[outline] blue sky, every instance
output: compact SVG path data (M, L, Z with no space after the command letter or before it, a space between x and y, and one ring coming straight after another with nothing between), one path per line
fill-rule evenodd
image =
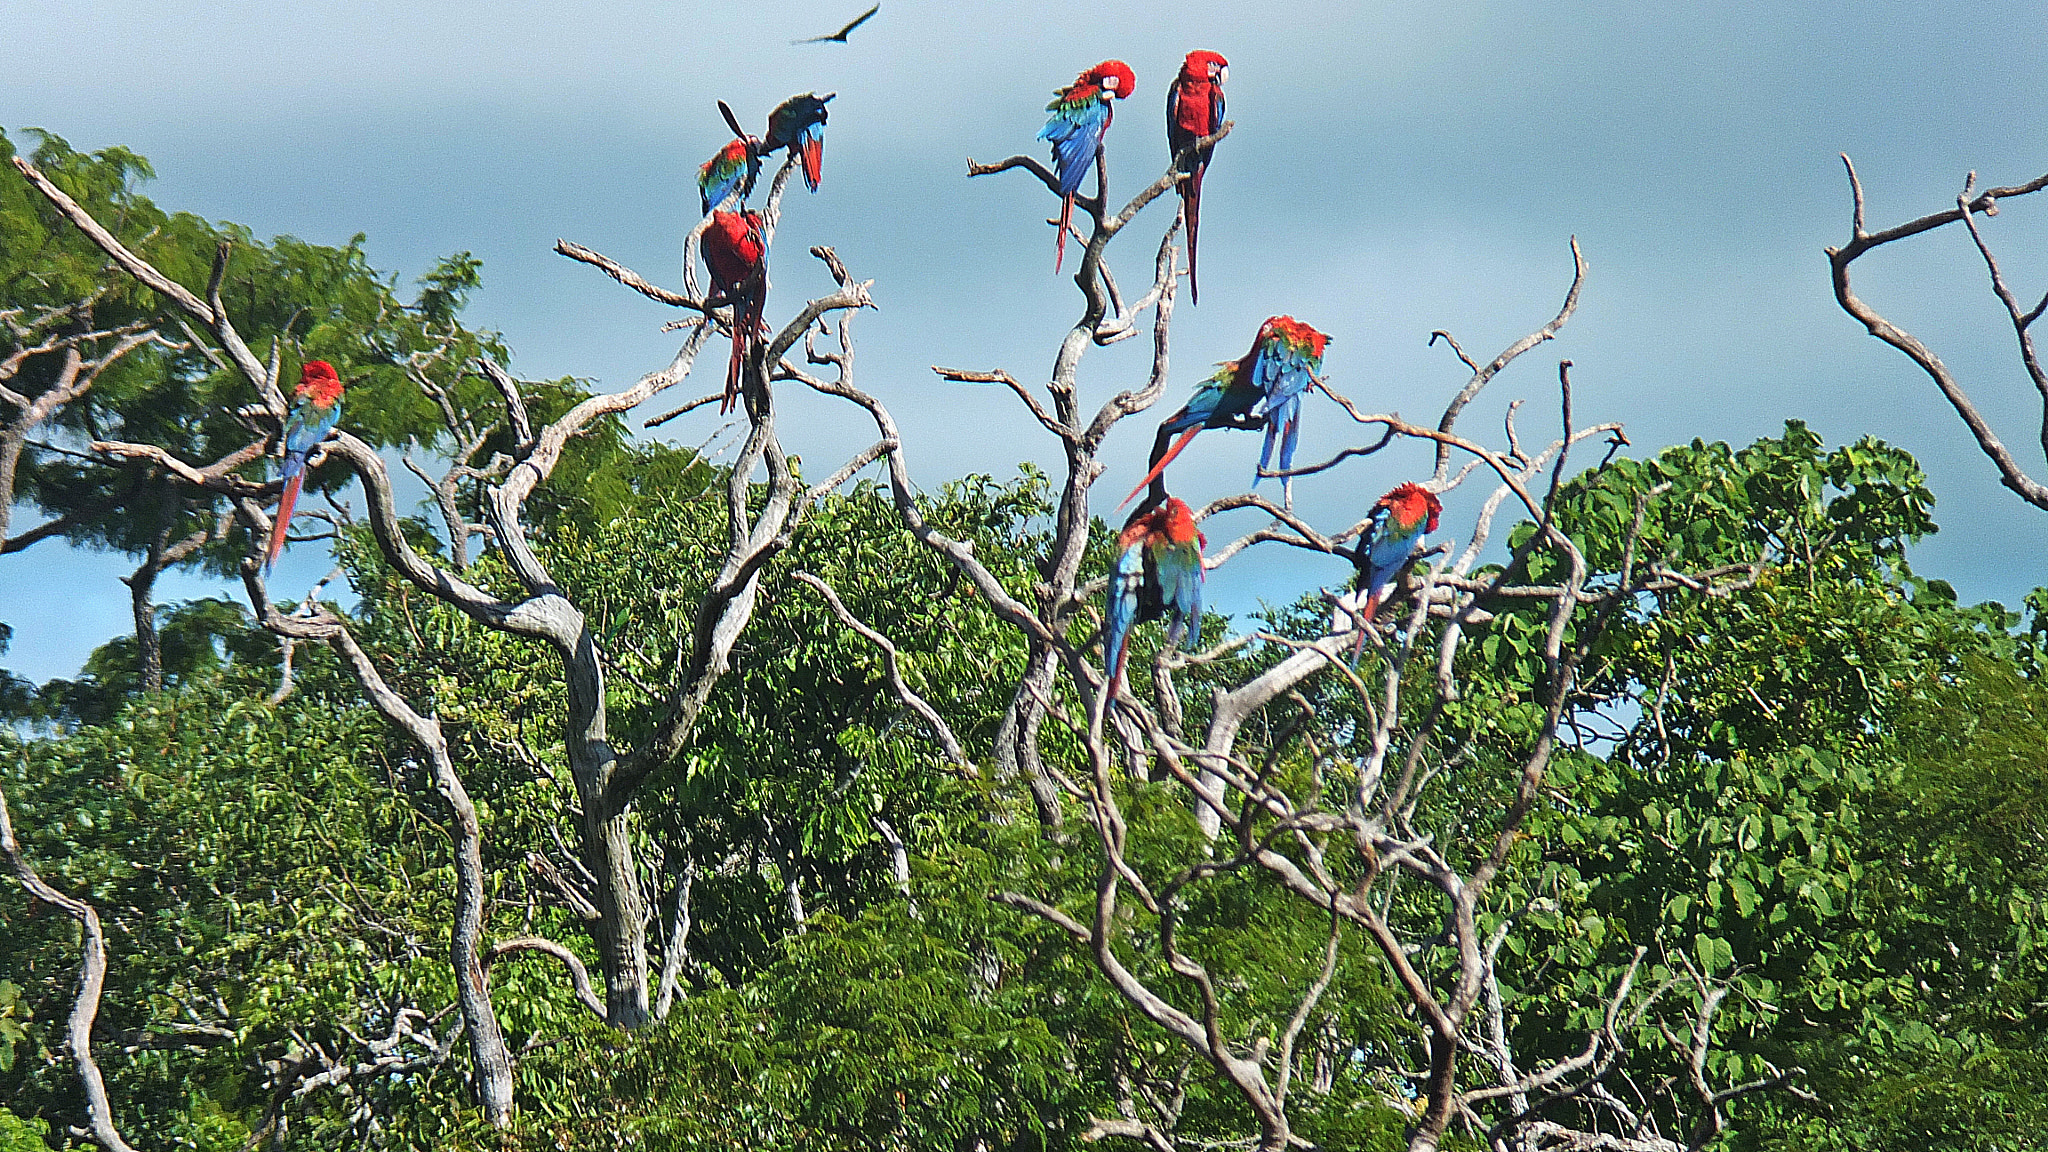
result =
M1526 396L1529 427L1553 420L1556 359L1572 358L1581 420L1623 420L1640 452L1695 437L1743 442L1802 417L1833 442L1871 433L1911 449L1931 471L1943 530L1914 553L1921 571L1953 580L1966 598L2015 601L2043 577L2048 518L2005 492L1928 381L1835 308L1821 248L1846 236L1848 203L1837 152L1856 158L1877 226L1949 205L1968 169L2005 184L2048 171L2048 38L2040 5L1502 3L1009 5L892 0L845 45L789 46L849 20L861 1L717 4L10 2L0 127L46 126L82 148L129 145L155 162L159 204L326 243L367 232L372 261L410 280L444 253L468 248L486 263L471 319L506 332L524 376L578 375L615 388L668 360L670 312L549 251L556 236L578 240L669 284L695 207L694 169L727 137L712 102L724 97L751 123L791 92L835 89L822 193L793 193L778 242L772 314L825 287L805 248L832 243L882 304L859 321L863 378L900 416L921 483L1055 455L1004 394L936 382L929 364L998 368L1041 380L1078 301L1070 281L1052 275L1045 192L1018 174L968 181L963 162L1031 151L1050 90L1109 55L1132 63L1139 87L1110 133L1113 191L1127 194L1166 163L1160 104L1180 55L1199 46L1228 55L1233 120L1204 194L1203 303L1176 315L1172 406L1213 361L1241 354L1263 316L1287 311L1335 334L1326 366L1334 385L1369 407L1433 416L1466 375L1427 333L1443 327L1485 357L1552 315L1571 275L1567 239L1576 234L1592 266L1581 309L1560 340L1524 357L1466 416L1467 431L1491 434L1507 401ZM2031 466L2039 413L1965 235L1945 232L1869 259L1858 280L1863 297L1935 346ZM17 628L5 665L36 679L71 673L91 645L128 626L122 560L43 547L0 561L0 616ZM1301 489L1304 509L1320 524L1347 523L1421 458L1384 456ZM1251 557L1213 578L1226 609L1342 578L1330 561ZM2048 286L2048 205L2014 203L1989 225L2023 296ZM1192 447L1175 485L1190 500L1243 486L1256 441L1217 435ZM786 440L809 461L826 462L864 442L848 413L794 400ZM1146 352L1133 341L1091 354L1081 378L1091 401L1139 378ZM1124 280L1137 281L1172 207L1163 200L1123 243ZM1116 497L1139 475L1150 423L1133 422L1114 446ZM1304 458L1342 443L1336 411L1310 406ZM287 560L285 587L317 577L322 560L304 547ZM210 592L204 581L166 578L165 599ZM710 415L672 432L693 445L717 427ZM1450 502L1451 525L1479 501L1476 492Z

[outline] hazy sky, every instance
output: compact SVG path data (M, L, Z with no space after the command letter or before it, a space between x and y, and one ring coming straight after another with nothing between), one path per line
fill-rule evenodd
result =
M1055 454L1006 394L935 381L929 364L998 368L1041 380L1079 302L1069 279L1053 276L1045 190L1019 173L968 181L963 162L1030 151L1051 90L1105 56L1128 60L1139 80L1110 133L1112 194L1127 195L1167 161L1159 108L1179 57L1197 46L1227 55L1235 133L1220 149L1204 194L1203 304L1177 313L1170 411L1214 361L1241 354L1264 316L1286 311L1335 334L1326 365L1334 386L1370 407L1432 417L1467 375L1427 333L1443 327L1483 358L1552 315L1571 276L1567 237L1578 236L1592 267L1579 314L1558 341L1526 356L1466 416L1467 432L1492 436L1507 401L1525 396L1528 428L1554 422L1556 360L1572 358L1581 421L1623 420L1640 452L1694 437L1745 442L1801 417L1834 443L1869 433L1908 447L1931 470L1943 531L1914 553L1919 570L2008 605L2041 582L2048 518L2005 492L1926 378L1835 308L1821 248L1846 236L1848 201L1837 152L1856 158L1878 226L1950 205L1967 170L2010 184L2048 170L2046 11L2038 3L1647 6L1639 3L1124 4L1067 6L891 1L845 45L789 46L851 19L863 0L738 4L96 2L8 0L0 127L46 126L82 149L124 144L151 158L160 176L148 191L164 207L333 244L365 231L372 262L410 282L438 256L466 248L484 259L486 284L468 315L507 334L523 376L581 375L613 389L667 362L676 342L657 329L674 314L549 251L556 236L579 240L666 284L676 282L680 235L695 218L694 168L728 137L712 102L724 97L751 123L791 92L836 90L821 194L791 193L777 245L771 319L828 283L805 249L832 243L882 304L858 322L863 380L897 411L921 483ZM1951 230L1867 260L1858 284L1864 298L1934 345L2040 476L2032 395L1965 234ZM36 679L71 673L91 645L128 627L122 560L44 546L0 561L0 617L17 628L5 665ZM1325 527L1349 522L1421 457L1386 454L1300 489L1305 511ZM1337 562L1251 558L1211 578L1226 609L1343 578ZM1256 455L1256 437L1214 433L1176 465L1176 490L1193 501L1243 487ZM2023 296L2048 286L2048 205L2016 202L1988 225ZM795 399L784 440L819 472L866 438L850 412ZM1145 340L1090 353L1082 378L1092 404L1140 378ZM1163 199L1119 243L1124 282L1140 281L1173 208ZM1112 500L1138 478L1151 422L1132 421L1116 445ZM1310 402L1303 459L1343 443L1338 411ZM282 587L311 581L324 563L307 545L287 559ZM694 445L718 426L706 415L664 429ZM205 594L208 583L167 577L165 599ZM1479 502L1475 491L1449 503L1448 528Z

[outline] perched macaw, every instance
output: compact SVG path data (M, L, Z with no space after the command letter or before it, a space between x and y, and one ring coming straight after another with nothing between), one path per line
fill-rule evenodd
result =
M715 211L703 237L702 250L710 274L712 291L709 303L732 303L734 310L732 321L733 343L721 413L729 412L740 396L742 368L753 346L764 333L763 317L767 287L766 264L768 249L761 215L752 211L735 212Z
M1128 502L1148 486L1203 428L1265 428L1266 436L1258 467L1265 472L1277 442L1279 471L1291 469L1297 439L1301 394L1313 383L1330 337L1309 325L1284 315L1268 318L1261 327L1250 351L1241 360L1221 362L1219 371L1203 382L1190 401L1160 426L1150 471L1123 503ZM1180 439L1165 447L1165 438L1180 433Z
M1381 497L1371 511L1367 530L1354 555L1357 566L1356 591L1365 597L1354 622L1345 608L1339 608L1336 623L1350 622L1357 631L1354 654L1362 647L1366 631L1385 598L1389 586L1422 549L1426 534L1437 529L1442 506L1437 496L1413 482L1401 484ZM1355 595L1346 601L1356 607Z
M1122 683L1130 630L1135 624L1168 616L1167 645L1198 646L1201 628L1203 569L1201 551L1207 540L1197 529L1191 508L1178 498L1169 497L1161 504L1134 512L1119 535L1106 609L1103 639L1110 700L1114 700Z
M733 139L700 168L698 180L702 212L709 213L724 204L728 197L737 191L742 206L752 190L761 166L759 142L745 137Z
M1189 53L1168 92L1166 122L1169 147L1176 157L1201 138L1214 134L1223 123L1225 107L1223 86L1228 74L1228 61L1218 53L1200 50ZM1201 185L1213 153L1213 145L1195 152L1182 170L1190 174L1177 186L1183 200L1188 239L1191 299L1198 304L1197 255Z
M1107 60L1080 74L1072 85L1059 89L1047 108L1052 114L1037 139L1049 141L1063 202L1056 248L1056 273L1061 266L1073 202L1087 171L1095 162L1099 146L1113 118L1112 99L1128 98L1135 86L1134 72L1121 60Z
M822 152L827 112L825 105L837 94L804 93L785 100L771 112L761 151L766 156L782 149L800 158L806 183L812 193L818 190L822 176Z
M296 398L284 424L283 490L276 510L265 560L266 573L274 565L283 548L296 501L301 489L304 470L312 450L335 428L341 413L340 401L345 387L330 363L314 359L303 363L300 382L295 389Z

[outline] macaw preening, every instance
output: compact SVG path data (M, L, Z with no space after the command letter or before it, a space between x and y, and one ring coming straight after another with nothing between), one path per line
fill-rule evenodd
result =
M1059 89L1047 108L1052 114L1037 138L1051 142L1055 170L1063 202L1056 248L1056 273L1061 266L1073 202L1087 171L1096 161L1098 149L1113 118L1112 100L1127 98L1135 86L1134 72L1121 60L1107 60L1081 73L1072 85Z
M1265 320L1250 351L1242 359L1220 363L1219 371L1203 382L1189 401L1160 426L1149 473L1123 502L1127 503L1148 486L1203 428L1266 428L1258 471L1265 472L1277 442L1279 471L1291 469L1298 433L1301 394L1315 381L1329 336L1284 314ZM1180 433L1180 439L1166 447L1165 438Z
M725 203L728 197L737 192L741 206L751 193L761 166L759 142L746 137L739 137L732 140L700 168L698 180L702 212L708 214Z
M716 211L703 235L702 250L710 274L712 293L707 303L731 303L733 344L721 413L729 412L740 396L742 369L753 347L764 332L763 317L767 287L766 262L768 248L761 216L753 211L732 212Z
M1189 53L1168 92L1166 117L1167 137L1174 157L1200 139L1215 133L1223 124L1225 107L1223 86L1228 74L1228 61L1218 53L1198 50ZM1195 152L1181 170L1189 175L1177 185L1183 201L1188 239L1191 301L1198 303L1197 254L1201 185L1213 153L1213 145Z
M1201 551L1207 539L1198 531L1191 508L1178 498L1168 496L1163 503L1135 511L1119 535L1106 608L1103 639L1109 698L1113 703L1122 682L1131 628L1136 624L1166 616L1168 620L1167 644L1199 645L1202 609L1201 597L1204 574Z
M309 456L314 448L335 428L341 413L340 401L345 387L330 363L314 359L304 363L295 393L296 398L284 424L283 490L275 513L265 561L266 573L273 567L283 548Z
M825 106L837 93L804 93L785 100L770 113L767 130L761 150L764 156L783 149L800 159L806 184L814 194L821 184L824 130L828 114Z
M1353 657L1363 646L1365 634L1393 582L1423 548L1426 534L1437 529L1442 506L1437 496L1413 482L1401 484L1381 497L1370 513L1367 529L1353 556L1357 565L1356 592L1364 595L1363 605L1355 605L1355 595L1347 600L1347 606L1339 608L1333 626L1349 621L1357 631ZM1353 605L1358 610L1353 621L1348 610Z

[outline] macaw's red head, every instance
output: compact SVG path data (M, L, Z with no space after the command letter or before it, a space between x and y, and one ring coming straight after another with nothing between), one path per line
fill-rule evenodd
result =
M1201 539L1192 510L1187 504L1177 497L1169 497L1159 511L1165 536L1172 544L1183 545Z
M1097 88L1118 99L1129 98L1135 86L1135 77L1130 67L1122 61L1113 59L1105 61L1082 73L1077 79L1076 86Z
M320 360L306 361L302 366L301 379L295 390L296 395L308 398L320 408L331 407L342 395L344 386L330 363Z
M1262 326L1256 343L1262 346L1270 339L1276 339L1283 343L1290 351L1311 361L1318 367L1331 337L1307 324L1285 315L1270 317Z
M1187 54L1178 77L1183 83L1212 82L1220 84L1227 80L1228 61L1221 54L1204 50L1197 50Z
M1178 498L1169 496L1162 504L1142 506L1131 514L1118 537L1117 549L1122 551L1149 540L1162 538L1173 544L1184 544L1200 539L1206 541L1198 531L1192 511L1186 503Z
M1442 505L1437 497L1414 482L1405 482L1383 496L1377 504L1388 508L1394 520L1406 528L1427 517L1423 529L1425 533L1437 531Z

